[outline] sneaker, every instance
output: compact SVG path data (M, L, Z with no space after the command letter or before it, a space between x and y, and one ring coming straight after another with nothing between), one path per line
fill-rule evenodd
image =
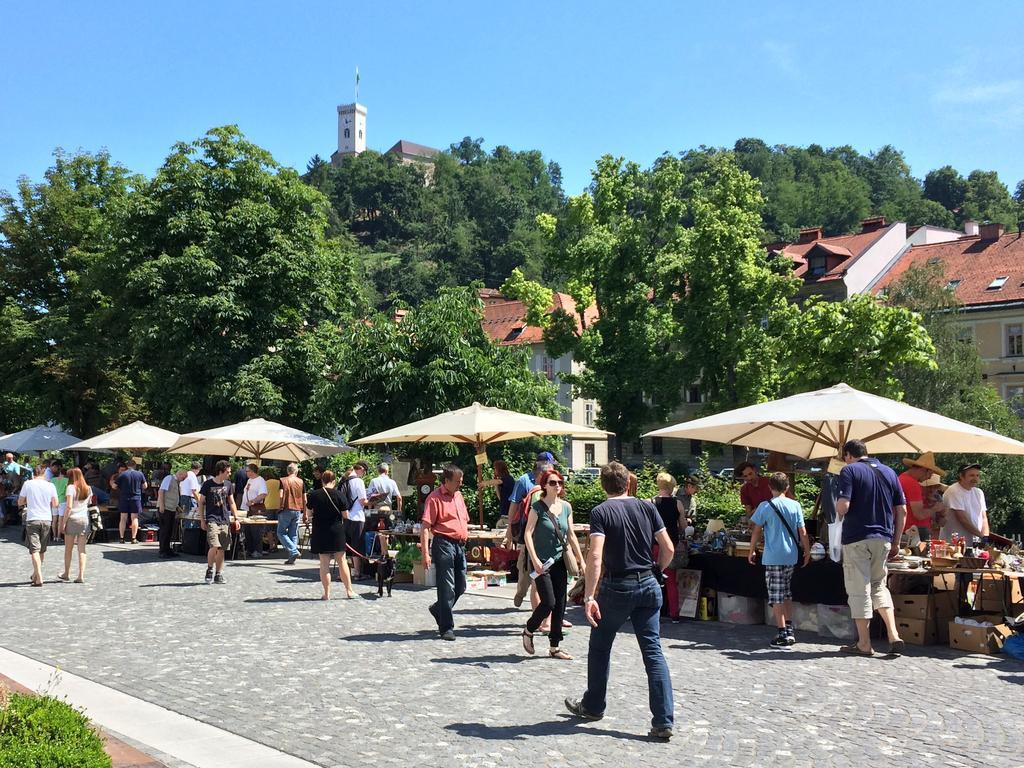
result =
M441 634L441 639L447 641L454 641L456 638L455 634L453 630L450 629Z
M770 642L770 646L774 648L787 648L790 646L789 637L785 632L781 632Z
M667 741L671 739L673 732L671 728L651 728L648 734L650 738L662 741Z
M213 567L208 567L205 574L205 583L209 584L213 583L214 577Z
M225 584L226 582L224 577L222 573L217 573L214 578L214 584Z
M284 561L285 566L286 565L293 565L296 561L298 557L298 555L292 555Z
M603 719L603 714L597 714L587 711L582 704L582 700L572 699L567 697L564 701L567 710L575 716L586 720L597 721Z
M438 621L438 616L436 603L428 606L428 610L436 622Z
M797 643L796 642L794 635L788 633L786 637L787 641L787 646L793 646Z

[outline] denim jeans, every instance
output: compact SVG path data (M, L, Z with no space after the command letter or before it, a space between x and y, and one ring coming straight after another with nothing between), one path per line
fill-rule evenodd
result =
M431 555L436 571L436 587L437 591L436 614L439 632L443 633L454 628L453 609L458 599L466 591L466 576L467 568L464 545L449 539L434 535L431 545Z
M289 557L296 557L299 553L299 549L297 543L298 523L300 512L296 510L283 510L278 513L277 524L277 537L287 551Z
M616 634L627 620L631 620L643 658L648 680L649 704L652 715L652 728L671 728L674 722L673 707L673 695L668 667L662 651L660 635L660 611L662 604L662 591L654 577L649 575L640 579L636 577L606 578L601 581L597 599L601 617L597 627L591 630L588 655L588 686L582 701L583 706L589 713L604 714L610 667L610 653Z

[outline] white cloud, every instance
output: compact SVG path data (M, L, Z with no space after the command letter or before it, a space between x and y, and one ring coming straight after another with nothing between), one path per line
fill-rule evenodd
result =
M934 92L933 99L937 104L964 105L980 105L991 104L1008 101L1016 101L1024 98L1024 80L1011 79L998 82L982 83L969 83L964 79L958 84L945 85Z

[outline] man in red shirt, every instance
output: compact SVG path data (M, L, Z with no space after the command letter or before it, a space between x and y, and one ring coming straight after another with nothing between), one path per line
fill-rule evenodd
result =
M923 552L927 547L927 542L932 538L931 530L935 514L943 508L941 503L926 506L922 483L934 474L940 477L945 475L945 471L936 466L933 452L922 453L917 459L907 457L901 461L909 468L898 476L906 500L907 512L906 530L910 539L910 545Z
M468 535L468 512L460 490L463 480L463 470L453 465L449 465L442 470L442 484L426 498L421 523L421 549L424 567L428 569L433 561L436 567L437 601L428 608L436 621L441 639L455 641L453 611L455 603L466 590L466 565L465 546Z
M770 500L772 496L768 478L760 476L755 466L749 462L743 462L735 467L734 476L739 477L744 481L740 491L740 499L745 512L743 521L749 523L752 514L762 502Z

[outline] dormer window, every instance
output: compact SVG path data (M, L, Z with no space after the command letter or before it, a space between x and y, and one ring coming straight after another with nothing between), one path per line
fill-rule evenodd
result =
M987 286L986 291L996 291L1001 290L1007 281L1009 276L1001 276L996 278Z
M818 277L823 276L827 270L826 256L811 256L808 262L808 275L812 277Z
M960 279L952 279L947 283L946 288L949 291L954 292L961 283L963 281Z

